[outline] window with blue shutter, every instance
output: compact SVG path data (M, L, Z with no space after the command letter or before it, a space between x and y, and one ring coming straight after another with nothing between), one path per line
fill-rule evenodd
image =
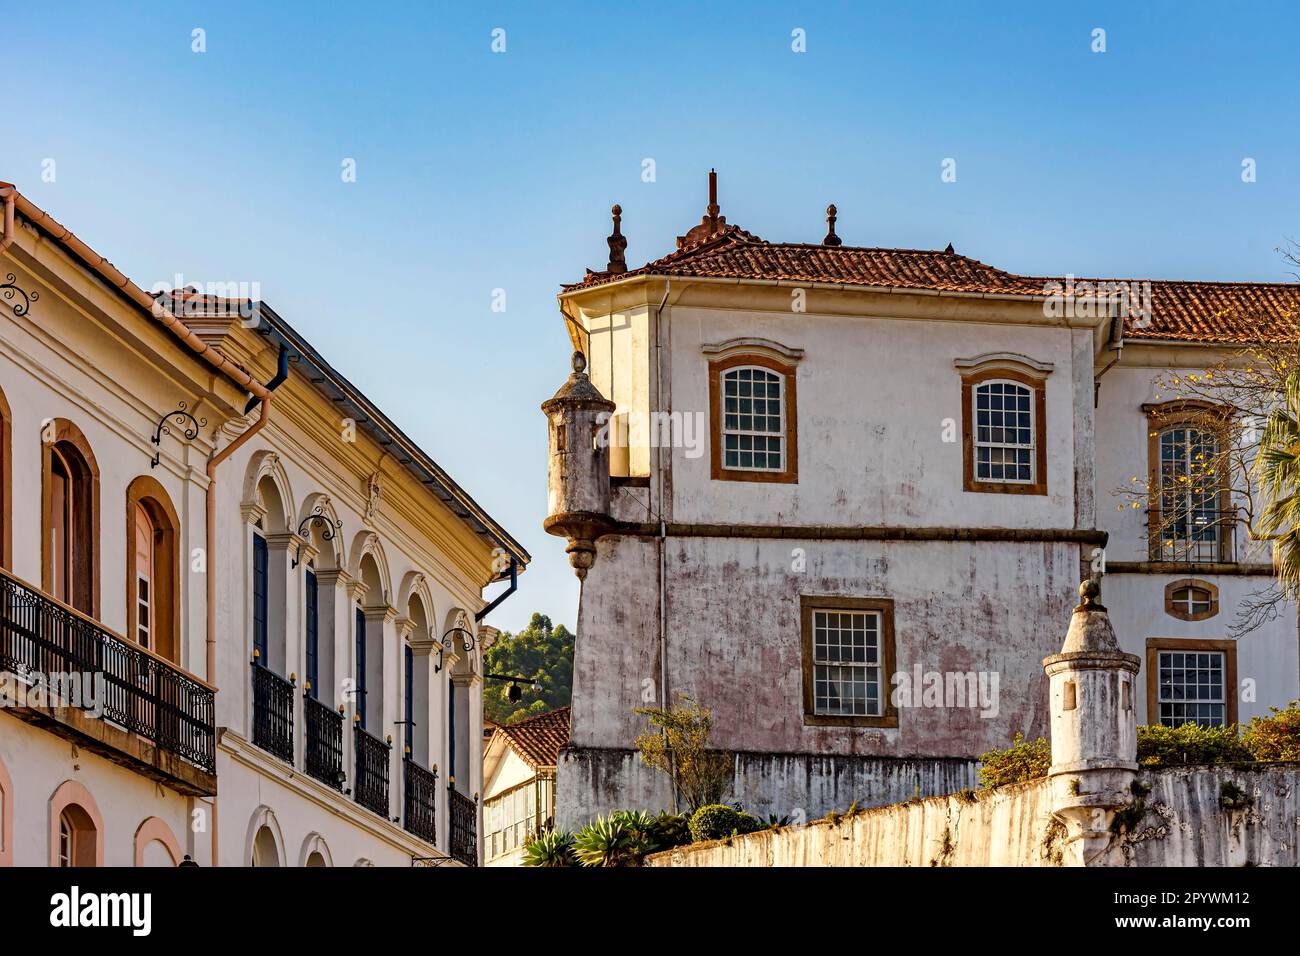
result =
M314 699L319 699L318 682L318 595L316 574L310 566L305 573L306 601L305 613L306 671L306 679L308 683L308 694Z
M260 534L253 534L253 610L254 646L260 665L269 667L267 626L268 620L268 553L266 540Z

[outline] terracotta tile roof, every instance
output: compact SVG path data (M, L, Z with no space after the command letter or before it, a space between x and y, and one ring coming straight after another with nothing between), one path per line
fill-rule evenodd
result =
M581 282L564 286L566 293L642 276L694 277L840 284L850 286L1044 298L1051 283L1067 283L1067 279L1016 275L951 251L896 249L767 242L734 226L726 225L713 234L689 243L679 239L679 250L627 272L589 272ZM1073 278L1074 284L1119 282L1133 289L1137 305L1149 284L1151 313L1143 322L1131 316L1126 321L1127 338L1216 344L1300 340L1300 284L1161 280L1110 280Z
M508 725L501 725L496 732L503 735L512 748L534 769L556 766L560 749L570 740L570 708L566 706Z

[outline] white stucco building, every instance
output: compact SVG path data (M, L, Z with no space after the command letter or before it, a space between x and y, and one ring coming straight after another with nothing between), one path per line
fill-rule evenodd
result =
M479 862L483 644L493 630L478 623L490 605L482 590L492 582L515 581L530 557L468 494L271 309L228 288L151 296L8 183L0 185L4 224L0 277L0 689L0 864L175 865L187 855L201 866L401 866L446 860Z
M1067 618L1080 577L1105 571L1107 602L1126 650L1145 663L1137 704L1142 722L1241 722L1297 697L1300 679L1294 606L1235 642L1228 632L1243 598L1271 580L1268 550L1244 539L1229 482L1184 480L1218 439L1207 408L1158 392L1162 373L1206 367L1229 357L1256 333L1288 328L1294 285L1160 281L1119 286L1012 275L954 252L850 247L836 235L834 207L822 244L770 243L725 221L714 194L704 218L663 258L629 271L618 206L607 267L564 289L558 300L580 369L544 408L551 433L550 532L565 535L583 586L577 634L571 741L558 764L559 824L569 828L610 809L671 806L665 782L649 774L630 748L643 722L633 708L689 694L714 712L714 745L737 753L731 797L761 814L807 815L958 790L973 783L976 755L1014 737L1047 735L1046 683L1038 662L1060 644L1040 623ZM1112 493L1137 477L1154 481L1147 507ZM1177 518L1163 534L1147 534L1161 501Z

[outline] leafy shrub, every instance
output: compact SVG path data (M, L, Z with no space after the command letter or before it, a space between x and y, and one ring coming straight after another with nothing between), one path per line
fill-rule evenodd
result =
M1291 761L1300 760L1300 701L1293 701L1286 709L1270 708L1270 716L1253 718L1242 736L1242 744L1257 761Z
M736 832L741 835L757 832L769 828L768 824L764 821L746 812L738 811L738 819Z
M631 814L622 810L607 817L599 817L574 835L573 851L580 864L587 867L618 867L639 865L643 856L654 848L643 829L639 828L643 822L648 824L650 818L643 813Z
M666 850L689 844L692 840L689 824L690 814L674 814L662 812L651 820L647 835L657 850Z
M1021 732L1017 732L1011 745L1005 749L992 749L981 755L978 776L982 788L990 789L1009 784L1022 782L1047 775L1051 764L1051 749L1047 739L1041 738L1027 742Z
M573 853L574 838L570 833L554 830L544 830L526 844L522 866L539 867L570 867L577 866L578 862Z
M1137 754L1139 765L1153 767L1176 766L1186 764L1209 764L1250 761L1253 756L1239 738L1236 726L1206 728L1193 723L1187 723L1177 727L1161 725L1145 725L1137 727Z
M635 708L634 713L647 717L651 727L636 737L635 744L645 765L669 776L680 802L692 810L717 802L727 790L735 761L731 754L708 748L712 719L711 711L687 695L676 694L677 703L667 709L650 707Z
M733 807L721 804L707 804L697 809L692 815L689 822L689 831L694 842L702 842L729 837L738 831L741 825L741 814Z

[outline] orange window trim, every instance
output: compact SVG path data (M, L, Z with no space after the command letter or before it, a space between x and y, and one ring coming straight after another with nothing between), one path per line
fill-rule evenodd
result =
M711 478L715 480L779 483L798 483L796 370L794 366L763 355L751 354L736 354L709 362ZM722 374L728 369L754 365L783 375L784 449L784 469L780 471L751 471L728 468L724 465Z

